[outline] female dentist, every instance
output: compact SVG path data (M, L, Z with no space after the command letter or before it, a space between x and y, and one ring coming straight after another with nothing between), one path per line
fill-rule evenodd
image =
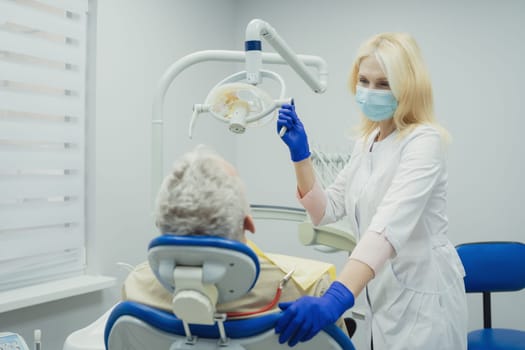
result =
M402 33L383 33L373 37L362 45L354 62L350 78L350 88L364 116L361 126L361 136L355 145L349 163L326 190L322 190L315 178L306 133L293 105L284 105L279 112L277 130L288 128L282 139L289 149L296 173L299 200L308 212L314 225L325 225L336 221L347 215L359 241L337 279L322 297L303 297L292 303L279 304L284 311L275 328L281 342L291 346L310 339L325 326L334 322L354 304L354 299L364 290L369 311L370 328L368 332L370 349L381 350L421 349L430 350L446 349L467 350L467 306L463 280L464 270L455 248L447 238L448 222L446 211L447 197L447 171L445 157L446 131L435 122L431 84L417 44L410 35Z

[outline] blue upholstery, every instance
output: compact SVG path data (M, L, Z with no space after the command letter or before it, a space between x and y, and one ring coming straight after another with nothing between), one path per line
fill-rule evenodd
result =
M506 329L488 328L490 329L482 329L470 332L468 336L468 350L521 350L525 349L525 332L516 330Z
M480 292L517 291L525 288L525 244L517 242L481 242L479 243L470 243L457 246L458 253L467 272L467 275L465 279L466 291L470 293L475 292Z
M222 248L243 253L249 256L257 265L257 277L259 273L259 267L257 255L245 244L240 242L231 240L221 237L191 236L181 236L165 234L153 239L148 246L148 250L158 246L190 246L213 247Z
M185 334L182 321L172 314L164 311L160 310L138 303L129 301L125 301L117 305L113 310L106 324L104 335L104 339L106 350L108 347L108 340L111 331L116 321L121 317L127 315L141 320L155 328L161 331L184 337ZM224 324L226 333L229 338L236 339L251 337L265 332L274 328L276 322L281 315L275 313L258 317L239 320L226 321ZM341 349L348 350L355 350L351 341L336 325L331 325L322 330L326 333L340 345ZM190 325L192 334L202 338L219 339L219 331L216 324L212 326L202 325Z
M492 328L490 296L490 292L510 292L525 289L525 244L518 242L479 242L462 244L456 247L466 271L465 286L467 293L483 293L484 299L484 328L470 332L468 336L468 350L525 350L525 331L508 329Z

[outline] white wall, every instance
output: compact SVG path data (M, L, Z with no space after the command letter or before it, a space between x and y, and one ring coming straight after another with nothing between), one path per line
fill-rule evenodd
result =
M254 17L269 21L298 53L321 55L329 64L330 80L328 92L317 96L287 67L270 67L285 76L290 96L294 97L312 143L320 144L328 151L349 151L352 144L346 133L357 121L356 110L346 86L349 69L359 43L379 31L406 31L412 33L420 43L433 80L437 115L455 138L450 150L450 238L455 243L483 240L523 240L521 230L523 223L520 211L524 190L517 178L523 174L523 139L517 134L524 128L521 84L525 79L523 66L525 34L524 22L525 4L519 0L486 2L449 0L437 2L379 0L375 1L335 0L324 2L313 0L264 1L246 0L115 0L95 2L98 13L96 40L96 111L94 144L90 153L92 178L90 203L91 262L94 270L123 279L126 274L114 265L120 260L133 264L144 259L147 242L154 236L149 203L150 137L149 133L152 97L156 82L166 67L179 58L194 51L208 49L242 49L245 25ZM273 124L259 129L250 129L243 135L231 135L223 125L209 118L199 119L193 141L186 138L192 103L202 103L211 86L224 77L242 68L237 65L207 63L189 69L181 75L169 92L166 104L166 166L180 154L200 142L208 143L237 165L246 184L251 203L297 206L293 173L286 148L276 136ZM43 328L46 349L59 349L67 334L87 324L119 298L117 287L102 293L95 293L11 312L0 315L1 330L18 331L31 340L33 328ZM324 259L342 265L344 254L324 255L297 244L294 224L257 222L258 232L252 238L265 249ZM503 327L512 326L525 329L525 321L520 313L525 307L525 292L494 296L494 324ZM481 298L470 297L471 328L481 326ZM358 333L357 346L363 341Z
M99 2L97 60L96 189L96 231L98 243L97 257L103 257L104 273L115 273L114 263L124 258L126 262L134 264L143 260L147 243L157 234L153 228L150 206L150 132L152 101L157 82L168 66L181 57L198 50L231 46L230 2L209 6L208 11L201 12L200 1L123 1ZM207 140L222 153L231 154L234 147L234 141L206 128L206 123L197 125L199 133L191 142L187 136L187 127L193 104L204 101L207 84L211 84L229 71L222 66L218 68L205 64L197 68L190 68L179 77L167 94L164 115L165 120L166 160L167 167L177 155L186 151L195 144ZM118 239L125 239L126 244L119 244Z

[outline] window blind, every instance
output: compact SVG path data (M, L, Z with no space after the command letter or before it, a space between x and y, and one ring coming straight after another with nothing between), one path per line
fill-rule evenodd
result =
M0 292L11 289L82 274L85 267L85 125L86 48L88 0L0 0Z

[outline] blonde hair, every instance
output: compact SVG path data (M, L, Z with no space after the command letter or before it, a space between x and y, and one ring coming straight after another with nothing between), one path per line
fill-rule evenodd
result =
M381 66L388 80L392 92L398 102L397 108L393 116L394 123L401 136L409 132L415 127L422 124L430 124L437 128L444 137L448 139L448 132L436 122L434 113L433 96L430 79L419 48L416 42L408 33L382 33L374 36L364 43L360 48L353 64L349 80L349 86L352 93L356 95L356 86L358 82L360 65L363 59L373 55ZM363 116L359 129L362 136L368 137L378 126L378 122L374 122Z

